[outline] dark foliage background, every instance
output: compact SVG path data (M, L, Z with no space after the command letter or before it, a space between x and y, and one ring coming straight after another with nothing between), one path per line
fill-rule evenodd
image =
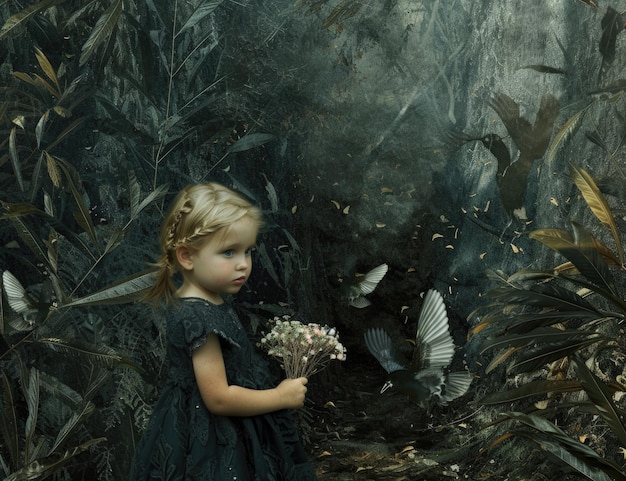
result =
M361 341L364 328L383 324L400 339L414 335L423 290L434 286L446 295L456 344L467 344L462 360L478 378L462 404L437 415L472 419L472 444L502 448L496 470L470 456L464 435L447 439L468 475L508 476L512 459L523 459L527 450L505 439L540 440L557 462L537 469L548 477L560 470L590 479L623 479L623 446L623 294L621 242L624 192L623 6L597 5L597 1L504 2L386 0L369 4L355 0L275 1L0 0L0 268L3 272L0 327L1 409L0 469L8 479L125 479L134 445L151 411L163 374L163 335L160 314L132 300L152 279L147 268L157 252L158 231L164 209L184 184L212 179L239 189L263 207L268 221L257 251L256 272L238 303L254 334L272 315L295 312L306 320L338 326L350 360L320 376L311 397L319 407L349 375L382 376ZM515 160L525 147L492 101L499 94L512 98L517 131L535 122L544 94L559 99L556 121L530 134L550 133L549 146L525 174L507 178L515 185L525 185L526 220L511 215L498 156L482 138L497 134ZM350 307L341 292L356 276L385 261L391 268L363 310ZM604 423L582 441L576 429L600 411ZM322 475L327 448L312 441L310 448ZM539 349L535 365L515 356L524 347ZM412 408L396 417L433 423L432 413L417 415ZM498 413L521 424L522 429L502 427ZM539 286L559 284L538 304ZM532 407L538 398L550 400L551 410ZM562 314L560 301L574 297L573 308ZM415 458L397 454L411 467ZM304 424L310 438L317 428Z

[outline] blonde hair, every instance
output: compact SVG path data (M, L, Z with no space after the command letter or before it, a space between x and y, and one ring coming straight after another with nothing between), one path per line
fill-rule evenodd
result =
M217 183L203 183L186 186L176 197L162 224L160 236L161 254L159 259L154 265L157 269L157 279L154 285L148 289L142 299L148 301L157 302L162 299L170 303L174 298L175 287L171 277L180 269L176 256L176 247L184 245L194 250L199 249L209 236L224 228L228 228L244 217L248 217L260 227L263 223L261 210L252 204L240 194Z

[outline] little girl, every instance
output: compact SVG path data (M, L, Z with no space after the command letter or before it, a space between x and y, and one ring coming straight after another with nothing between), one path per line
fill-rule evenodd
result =
M232 481L315 481L315 475L303 449L288 410L303 407L307 378L286 379L276 386L263 359L257 355L233 309L222 299L222 295L237 293L249 277L252 268L250 255L262 222L260 210L236 193L216 183L191 185L180 191L164 221L160 238L162 250L157 281L145 297L152 301L168 301L167 330L168 379L137 449L131 480ZM175 270L182 273L182 284L176 291L171 278Z

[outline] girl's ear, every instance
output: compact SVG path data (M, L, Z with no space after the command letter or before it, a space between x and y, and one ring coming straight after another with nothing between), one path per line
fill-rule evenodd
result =
M176 247L176 257L179 264L183 269L188 270L192 270L193 268L192 251L188 246L184 245L180 245Z

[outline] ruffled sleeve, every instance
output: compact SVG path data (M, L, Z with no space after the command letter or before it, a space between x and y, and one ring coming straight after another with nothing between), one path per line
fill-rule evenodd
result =
M224 340L234 347L241 347L236 339L237 319L232 317L230 307L225 304L215 305L201 299L188 298L181 301L175 308L175 314L169 318L174 321L170 335L170 340L176 348L186 349L189 354L205 343L208 335L212 333Z

